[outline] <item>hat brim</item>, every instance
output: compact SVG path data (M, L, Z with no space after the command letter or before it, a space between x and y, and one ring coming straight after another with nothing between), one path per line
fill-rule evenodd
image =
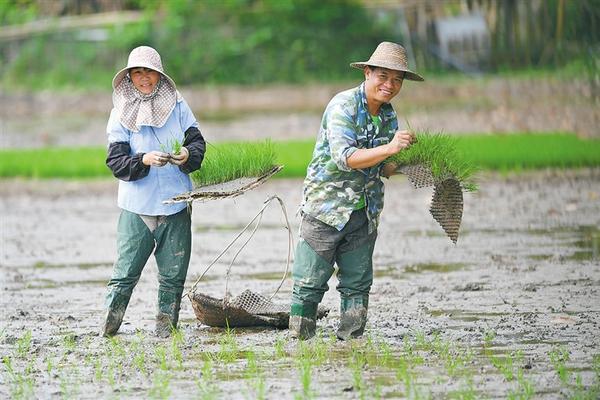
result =
M404 79L415 81L424 81L424 78L418 74L408 69L399 66L395 64L390 64L378 62L357 62L349 64L351 67L363 70L368 66L379 67L399 71L405 72Z
M117 87L125 77L130 69L135 68L147 68L157 72L166 78L175 90L176 88L175 81L166 74L162 72L157 70L149 65L135 65L133 66L129 66L124 68L117 72L112 81L112 86L114 90Z

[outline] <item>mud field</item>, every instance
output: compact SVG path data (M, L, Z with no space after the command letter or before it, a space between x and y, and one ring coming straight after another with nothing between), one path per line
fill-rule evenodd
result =
M539 398L595 398L600 392L600 169L559 172L540 172L509 176L483 175L480 193L466 195L464 217L458 244L453 246L427 212L432 190L414 190L403 177L393 177L386 186L386 202L375 252L375 277L365 338L340 343L333 338L339 315L335 276L323 301L332 311L318 324L320 336L302 345L287 337L289 332L263 328L225 330L203 326L195 318L188 298L182 303L180 335L164 341L153 336L156 289L156 264L149 262L134 293L119 334L114 341L98 337L105 288L115 257L116 209L116 181L3 181L0 187L1 238L0 271L0 357L0 397L71 398ZM193 204L193 252L187 287L255 215L268 195L280 195L292 216L300 200L301 180L273 180L239 198ZM233 267L229 291L235 295L247 288L270 295L275 289L284 270L288 242L281 213L274 203L267 209L261 226ZM224 272L234 252L229 252L198 285L201 292L223 298L225 287ZM287 278L275 301L288 302L292 282ZM298 218L292 217L293 229L297 240Z

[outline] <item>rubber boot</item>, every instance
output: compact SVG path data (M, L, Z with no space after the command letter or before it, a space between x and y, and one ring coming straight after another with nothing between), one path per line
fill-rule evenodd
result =
M361 336L364 332L367 319L368 301L368 296L359 296L361 297L349 298L343 298L341 302L341 310L340 323L336 334L339 340L347 340L351 338L355 338Z
M338 277L339 283L337 287L341 297L340 312L340 324L337 333L337 337L341 340L348 340L349 338L361 336L363 334L367 318L368 300L373 279L372 256L376 237L374 234L371 239L361 246L355 249L339 254L336 261L339 267Z
M174 329L178 329L177 328L181 299L181 294L164 291L159 290L158 297L159 297L158 304L158 310L156 318L155 332L156 336L163 338L169 337Z
M291 308L289 324L289 330L292 338L296 338L302 340L306 340L311 338L316 334L316 329L317 303L309 302L302 304L292 304Z
M129 301L129 297L118 293L112 290L107 297L107 310L101 330L101 336L107 337L111 337L115 335L120 327Z

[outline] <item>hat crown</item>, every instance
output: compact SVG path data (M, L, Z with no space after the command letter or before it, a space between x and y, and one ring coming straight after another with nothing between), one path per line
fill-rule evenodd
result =
M404 69L408 69L408 63L407 58L406 51L404 47L398 44L390 42L381 42L377 47L366 64L373 63L379 64L398 65Z
M158 52L154 48L147 46L139 46L131 51L128 60L127 68L143 67L152 69L164 74L161 58Z

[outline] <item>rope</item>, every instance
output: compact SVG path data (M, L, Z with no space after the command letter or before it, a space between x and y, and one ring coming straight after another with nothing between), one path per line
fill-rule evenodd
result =
M229 279L229 274L233 264L240 253L249 242L254 235L258 228L265 210L272 201L276 199L280 204L286 223L286 228L288 231L288 252L286 266L282 279L274 293L269 298L270 301L278 292L282 286L289 270L293 246L293 237L286 209L282 199L275 195L274 195L265 200L261 209L252 219L224 249L207 267L197 280L195 282L190 290L183 295L188 296L195 291L197 286L200 281L210 269L233 245L248 229L258 218L258 220L249 237L235 254L227 269L226 276L225 299L227 295L227 291Z

